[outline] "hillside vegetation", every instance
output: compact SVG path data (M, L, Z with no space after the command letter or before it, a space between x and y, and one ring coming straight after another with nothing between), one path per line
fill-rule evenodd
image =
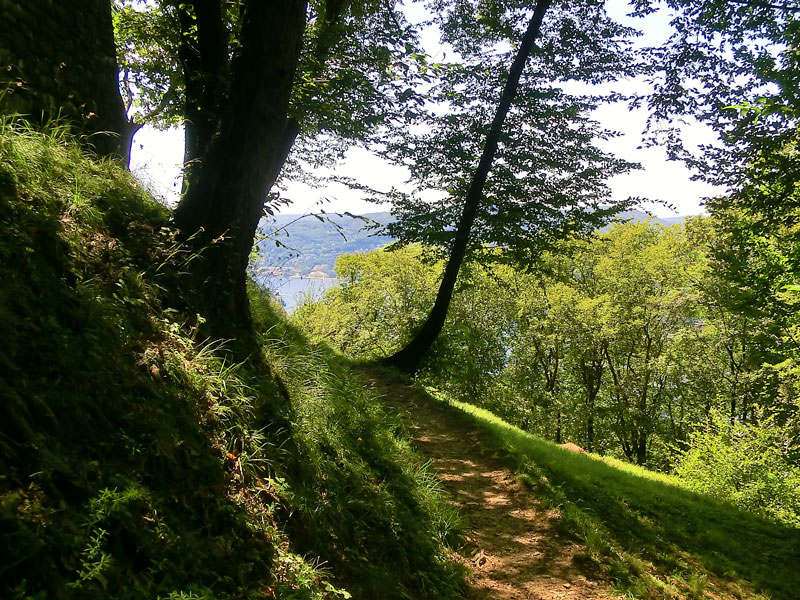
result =
M789 2L628 0L627 11L614 2L430 0L421 13L402 1L90 0L56 5L3 0L0 45L0 599L357 599L795 600L800 582L800 123L797 9ZM620 195L621 178L641 168L652 184L659 168L638 152L650 149L686 166L693 179L725 192L702 201L707 214L668 224L613 221L646 201L648 185ZM157 203L127 171L137 130L180 127L184 135L180 198L172 208ZM323 199L341 185L370 202L391 204L391 213L362 217L324 212L271 231L263 221L289 205L297 183ZM300 288L303 274L324 289L287 315L262 284ZM338 166L365 158L350 178ZM656 195L666 199L678 191L669 180ZM368 221L385 238L363 239ZM680 125L701 123L701 141ZM632 112L626 124L613 119L624 106ZM331 262L339 239L348 253Z
M365 385L364 372L323 344L309 341L258 288L249 290L260 349L242 364L233 364L224 342L201 339L202 317L186 310L183 277L188 264L203 257L186 251L169 225L168 213L113 162L88 159L60 128L39 134L19 122L6 120L0 138L0 259L3 265L0 304L2 422L0 440L0 597L18 599L69 598L460 598L470 594L467 573L471 546L460 538L465 524L430 464L421 458L395 408L405 402L409 381L381 372L386 400ZM572 454L467 404L451 403L472 416L457 417L485 431L484 440L527 485L536 502L553 510L556 532L576 548L573 564L628 598L732 598L789 600L799 587L800 536L797 529L691 492L682 480L616 461ZM418 267L398 270L398 288L433 274ZM353 346L368 352L376 340L350 329ZM371 260L380 274L384 255L344 259L343 266ZM444 385L442 395L453 397L458 389Z
M486 433L490 444L505 453L514 468L535 493L562 512L560 527L565 534L586 548L580 559L604 568L625 598L751 598L792 599L800 585L800 572L791 565L800 564L800 531L747 513L729 503L693 493L683 481L612 459L578 453L558 446L506 423L489 412L468 404L454 402L453 406L467 414Z
M388 402L409 420L424 452L441 473L449 493L473 523L464 536L482 541L473 551L486 552L490 568L478 571L478 583L495 592L475 597L512 598L520 596L501 591L509 585L527 595L533 590L539 597L604 598L603 587L611 597L648 600L794 599L800 580L800 530L744 512L732 504L691 492L684 480L609 458L583 452L573 444L563 447L514 427L486 410L447 398L447 394L408 384L391 373L370 369L369 375L386 393ZM506 484L507 477L497 476L498 464L522 481L527 494Z
M231 364L224 343L197 338L200 316L186 313L180 289L185 266L198 259L177 243L164 211L116 164L87 159L60 129L38 134L21 123L5 120L0 135L0 278L0 363L4 371L0 383L0 596L4 598L385 598L459 598L463 583L460 571L448 561L448 544L455 542L457 518L408 442L402 425L351 377L344 363L322 351L311 349L255 289L251 300L264 353L241 365Z
M619 224L590 238L572 238L527 267L513 262L500 249L490 249L463 269L443 330L418 369L418 378L452 398L485 408L519 428L558 443L571 442L587 450L679 476L694 489L793 527L800 525L800 407L797 400L798 294L791 283L797 277L798 239L779 230L763 236L749 235L739 222L711 217L666 227L650 222ZM413 245L402 249L341 256L337 263L340 284L327 290L320 299L308 299L291 315L294 322L316 340L326 342L356 360L380 360L408 344L435 299L444 264L434 261L436 249ZM751 253L745 261L739 249Z

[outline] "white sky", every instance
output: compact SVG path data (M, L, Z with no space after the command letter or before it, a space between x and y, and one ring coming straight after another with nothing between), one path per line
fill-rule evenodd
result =
M629 111L625 105L606 105L595 111L594 116L604 127L621 132L622 136L604 143L602 148L622 158L642 164L642 170L614 177L610 181L613 197L618 198L636 196L662 200L675 207L676 213L661 205L645 205L649 210L660 216L697 214L702 212L701 202L703 198L721 192L710 186L690 180L691 174L681 163L667 161L665 150L658 148L639 148L646 118L645 110ZM183 130L157 131L146 126L136 135L133 147L131 167L155 194L171 202L176 202L180 188L180 165L183 153ZM389 210L389 205L378 205L360 200L361 194L339 185L317 190L300 184L291 184L284 195L295 201L281 212L302 213L312 208L324 197L332 200L321 207L328 211L362 213ZM386 191L393 187L402 188L409 174L406 168L393 166L359 147L348 152L345 160L335 170L336 174L351 177L363 184ZM609 13L622 22L639 27L645 34L641 43L653 44L665 38L669 32L667 15L648 17L645 21L631 20L624 16L626 4L623 0L612 0L607 3ZM694 124L684 130L685 137L693 144L714 142L716 136L704 125ZM429 53L436 55L444 50L429 31L423 38ZM629 89L641 84L623 81L620 85ZM415 15L408 15L413 22Z

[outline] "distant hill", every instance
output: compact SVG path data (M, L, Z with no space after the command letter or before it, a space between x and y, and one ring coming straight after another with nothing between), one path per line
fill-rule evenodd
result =
M342 253L368 252L390 243L394 239L387 236L375 235L374 227L388 223L392 218L389 212L363 214L359 217L329 214L319 218L309 215L276 215L271 222L262 223L262 229L268 237L258 244L260 257L259 269L274 270L276 274L308 274L314 271L324 273L329 276L335 276L334 266L336 258Z
M643 221L651 216L643 211L637 210L632 210L630 211L625 211L619 214L616 219L618 221L626 221L631 219L634 221ZM665 217L653 217L652 221L663 225L668 226L684 222L689 215L677 215L679 216Z
M269 222L261 223L267 238L259 242L260 258L257 270L278 275L307 275L313 272L333 277L336 258L342 253L367 252L382 247L393 241L392 237L376 235L374 227L378 224L382 225L392 221L390 212L375 212L356 217L345 215L327 214L320 219L310 215L278 214ZM633 210L620 213L618 220L642 221L649 217L644 211ZM656 217L652 221L667 225L684 222L686 216Z

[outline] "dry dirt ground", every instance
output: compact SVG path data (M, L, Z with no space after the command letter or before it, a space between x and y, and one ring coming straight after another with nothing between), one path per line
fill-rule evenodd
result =
M478 430L448 408L409 387L401 381L367 375L368 384L383 396L388 406L404 415L419 450L431 463L451 498L452 504L458 507L466 522L465 537L467 544L456 558L472 572L471 587L467 599L589 600L617 598L610 588L610 582L579 560L583 547L560 534L556 525L560 515L557 510L546 508L518 481L505 468L501 458L485 450Z

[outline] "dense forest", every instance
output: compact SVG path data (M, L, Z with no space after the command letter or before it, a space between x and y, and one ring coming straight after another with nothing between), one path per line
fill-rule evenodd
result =
M80 3L3 0L0 30L0 596L17 600L105 598L165 600L491 598L794 600L800 587L800 131L800 7L793 2L705 0L535 0L281 0L86 0ZM331 237L343 239L334 267L327 258L309 268L337 275L338 284L288 315L252 275L274 264L258 252L267 245L292 254L297 250L280 211L291 210L284 191L293 180L321 189L344 184L372 202L392 205L390 215L370 220L328 210L301 221L295 241L329 253ZM674 224L623 218L646 199L615 195L610 182L642 166L613 152L619 132L597 120L604 107L645 113L642 147L658 147L720 193L704 200L706 213ZM143 127L184 129L183 186L176 206L162 206L128 171L137 133ZM330 174L350 147L361 147L410 174L403 189L374 189L357 179ZM365 221L387 246L376 250L358 236ZM700 123L711 136L699 145L687 131Z

